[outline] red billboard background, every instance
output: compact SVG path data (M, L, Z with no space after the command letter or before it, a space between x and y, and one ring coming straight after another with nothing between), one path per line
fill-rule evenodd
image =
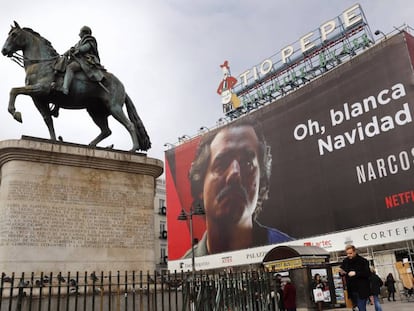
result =
M188 175L189 170L194 157L197 146L201 137L197 137L172 149L166 151L165 172L166 170L166 181L168 216L168 233L169 231L168 242L169 248L168 253L169 259L175 259L179 258L189 249L190 241L189 221L178 221L177 218L183 208L188 214L192 200ZM200 239L205 230L204 218L197 216L193 217L194 238Z
M414 39L403 33L386 40L285 97L250 114L262 125L267 141L271 146L273 156L270 196L258 218L260 223L280 230L295 238L307 237L412 217L414 213L414 125L412 119L414 112L414 79L410 51L414 51ZM166 166L169 245L169 260L179 259L190 247L189 228L187 223L176 220L182 208L188 210L192 201L188 173L201 135L166 151ZM196 215L193 226L196 239L200 239L205 229L204 220Z

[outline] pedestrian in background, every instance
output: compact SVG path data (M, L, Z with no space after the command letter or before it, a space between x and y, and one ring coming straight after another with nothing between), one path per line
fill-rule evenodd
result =
M277 298L278 300L278 305L279 311L285 311L285 309L283 299L282 279L282 277L280 274L276 274L276 281L275 279L276 287Z
M322 294L322 299L323 297L323 292L325 287L325 283L323 282L321 277L318 273L314 275L314 276L312 284L312 289L315 290L320 290L320 291ZM317 307L317 310L319 311L323 310L323 300L319 300L318 302L317 296L316 298L314 294L314 301Z
M283 289L283 296L284 306L286 309L286 311L296 311L296 289L294 285L292 283L290 278L286 278L285 281L286 282Z
M376 273L375 269L373 267L371 268L370 285L371 290L370 295L371 301L374 305L375 309L375 311L382 311L382 308L379 300L380 290L383 285L383 281L381 279Z
M395 284L395 280L391 272L387 276L385 283L386 288L387 286L388 294L388 301L392 301L390 299L392 295L393 301L396 301L395 298L395 291L396 293Z

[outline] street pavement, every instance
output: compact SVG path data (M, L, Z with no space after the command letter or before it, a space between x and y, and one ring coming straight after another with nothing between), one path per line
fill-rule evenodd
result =
M381 305L383 311L413 311L414 309L414 300L412 299L408 302L406 299L401 301L402 300L397 300L396 302L390 301L392 302L388 302L387 299L384 299L382 304ZM373 305L368 305L367 307L367 311L374 311L375 309ZM335 309L328 309L331 310L341 310L343 311L348 310L352 310L349 308L339 308Z

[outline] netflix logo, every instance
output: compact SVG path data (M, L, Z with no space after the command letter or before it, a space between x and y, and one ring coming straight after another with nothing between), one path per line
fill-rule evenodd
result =
M385 197L385 201L386 207L387 209L392 208L394 208L403 205L414 202L414 190L409 190L411 191L407 191L400 193L395 194Z

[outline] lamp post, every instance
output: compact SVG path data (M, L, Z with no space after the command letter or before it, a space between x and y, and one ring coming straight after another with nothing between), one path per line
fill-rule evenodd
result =
M373 33L377 36L381 34L385 40L387 37L385 33L384 35L384 32L380 30L377 30Z
M185 141L186 140L192 139L191 138L191 136L185 134L179 137L178 138L178 142L181 143Z
M177 218L180 221L186 221L189 219L190 238L191 240L191 249L192 269L192 273L194 276L195 270L195 263L194 244L193 223L193 216L198 216L205 215L205 212L203 208L199 205L195 208L191 205L189 212L187 212L183 209L182 208L181 212Z
M174 144L168 143L169 142L165 143L164 142L164 147L168 148L169 149L174 147Z
M208 132L210 129L209 128L205 126L201 126L199 129L200 134L201 133Z

